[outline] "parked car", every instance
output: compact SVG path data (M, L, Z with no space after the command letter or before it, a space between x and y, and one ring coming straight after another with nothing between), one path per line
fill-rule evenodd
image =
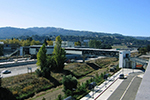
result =
M119 78L122 79L124 79L124 74L120 74Z
M96 82L91 82L89 85L89 89L88 87L89 90L93 89L96 85Z
M75 62L75 59L71 59L70 61L71 63Z
M103 78L106 80L108 79L106 78L108 78L110 74L106 73L108 74L105 74Z
M68 97L62 100L74 100L76 99L71 96Z
M11 73L11 71L9 70L4 70L0 73L5 74Z
M110 72L115 72L115 69L114 68L110 68Z
M0 74L0 79L3 78Z

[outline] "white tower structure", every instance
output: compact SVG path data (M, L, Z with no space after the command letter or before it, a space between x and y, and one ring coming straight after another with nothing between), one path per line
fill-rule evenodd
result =
M130 55L130 51L119 51L119 68L129 68L130 66L130 58L129 60Z

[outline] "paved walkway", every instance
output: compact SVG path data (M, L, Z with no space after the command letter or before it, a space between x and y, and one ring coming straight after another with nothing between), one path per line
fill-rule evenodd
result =
M119 75L123 73L126 77L131 73L136 72L142 72L141 70L133 69L135 70L131 69L125 69L121 70L116 73L107 80L100 85L95 87L93 91L92 91L80 100L106 100L110 97L113 92L114 91L116 90L118 86L122 83L123 80L119 79ZM143 75L139 76L142 77L142 76Z

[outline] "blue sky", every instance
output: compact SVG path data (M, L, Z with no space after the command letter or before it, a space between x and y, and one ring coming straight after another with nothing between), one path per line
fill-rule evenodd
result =
M36 27L53 27L69 29L99 32L112 33L119 33L124 35L133 36L145 36L149 37L150 35L150 0L0 0L0 27L4 27L8 26L21 28Z

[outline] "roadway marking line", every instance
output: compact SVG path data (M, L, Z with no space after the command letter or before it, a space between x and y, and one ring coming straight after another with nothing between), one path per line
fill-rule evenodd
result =
M135 78L136 77L135 75L133 79L132 77L132 79L128 86L121 97L120 100L122 100L125 94L129 88L131 84Z

